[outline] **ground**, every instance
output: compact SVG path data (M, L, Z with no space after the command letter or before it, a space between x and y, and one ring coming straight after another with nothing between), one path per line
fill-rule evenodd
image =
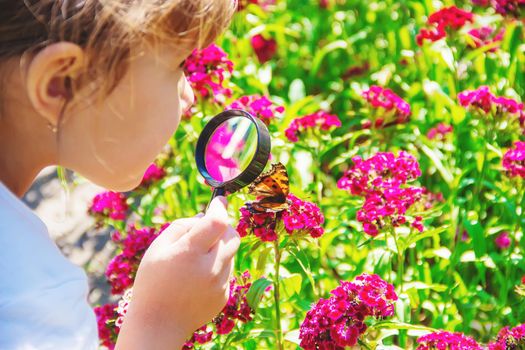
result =
M48 228L50 235L64 254L74 263L84 268L88 276L90 286L89 301L94 305L107 302L111 299L108 286L104 276L104 270L115 248L109 238L109 232L96 230L94 226L94 220L86 213L92 197L103 189L85 180L75 180L75 184L71 181L68 199L66 190L61 184L55 167L48 167L41 172L22 200L42 219Z

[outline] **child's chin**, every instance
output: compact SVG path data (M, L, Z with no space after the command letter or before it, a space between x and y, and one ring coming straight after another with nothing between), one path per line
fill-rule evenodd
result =
M113 183L103 186L112 191L119 192L124 192L131 191L135 189L141 184L142 178L141 176L140 178L131 180L127 182L123 182Z

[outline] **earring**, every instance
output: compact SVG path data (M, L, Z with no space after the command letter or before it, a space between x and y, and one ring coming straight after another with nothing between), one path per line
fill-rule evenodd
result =
M53 123L50 122L49 121L47 125L52 132L55 133L57 132L57 126L52 124Z

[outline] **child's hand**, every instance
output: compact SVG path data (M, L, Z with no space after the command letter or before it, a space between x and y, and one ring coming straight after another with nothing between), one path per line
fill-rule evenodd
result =
M174 221L152 244L146 252L138 270L133 289L133 296L118 338L117 348L124 349L137 348L164 349L180 349L186 339L190 337L193 331L212 320L226 304L229 292L229 282L233 266L233 258L240 244L240 239L235 229L228 224L227 204L225 197L217 197L212 201L206 214L194 217Z

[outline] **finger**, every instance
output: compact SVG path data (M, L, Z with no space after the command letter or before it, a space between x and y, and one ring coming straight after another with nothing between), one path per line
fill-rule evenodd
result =
M222 196L219 196L214 198L211 202L207 212L189 231L184 237L189 240L190 245L194 246L203 251L208 252L226 231L229 227L228 222L229 218L226 208L227 205L226 198Z
M219 262L223 262L223 264L232 259L235 255L240 245L240 237L236 230L232 227L229 227L227 231L217 242L210 250L210 255L216 256Z
M179 239L191 229L191 227L195 226L204 214L200 213L195 216L188 218L182 218L174 221L162 232L161 236L164 236L166 241L173 243Z

